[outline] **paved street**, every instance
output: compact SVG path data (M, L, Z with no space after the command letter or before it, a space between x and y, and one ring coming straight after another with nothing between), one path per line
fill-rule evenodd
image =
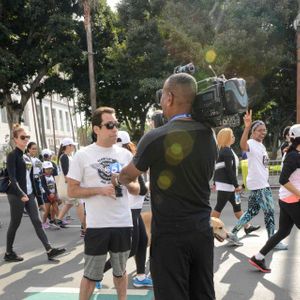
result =
M55 246L67 247L68 252L56 263L48 261L42 246L34 233L33 228L28 217L24 217L16 237L15 250L24 257L24 261L20 263L4 263L2 258L5 251L5 240L9 217L9 211L6 197L2 195L0 199L0 219L3 224L0 230L0 300L18 300L22 299L33 300L59 299L68 300L78 299L78 290L83 268L83 240L79 236L79 228L78 221L72 221L72 227L55 232L47 231L49 239ZM262 211L252 222L263 227L251 236L244 236L243 229L238 233L244 243L242 247L234 247L224 243L215 242L215 285L217 300L246 300L250 299L261 300L300 300L300 277L299 273L300 265L300 233L295 227L290 236L286 241L289 245L289 251L274 251L266 258L272 269L272 274L261 274L248 264L247 259L259 250L266 240L267 235L263 223L263 216ZM134 260L130 259L128 264L129 284L129 299L153 299L152 289L135 289L131 284L134 273ZM112 275L109 271L105 276L103 282L103 290L96 293L94 299L101 300L108 300L117 299L112 282ZM230 205L227 205L222 216L223 220L230 230L235 222ZM211 202L214 206L216 196L213 193ZM276 223L278 220L278 206L276 202ZM243 208L247 206L246 199L242 199ZM277 194L275 190L273 198L277 199ZM70 215L75 216L73 209Z

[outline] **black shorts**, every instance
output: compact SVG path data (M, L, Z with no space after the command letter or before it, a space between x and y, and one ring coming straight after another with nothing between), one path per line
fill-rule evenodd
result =
M120 252L124 252L130 250L131 248L132 227L128 227L124 228L87 228L84 240L85 242L85 246L84 253L88 255L102 255L106 254L110 251L117 253Z
M236 204L235 199L235 192L219 191L217 193L217 203L214 209L216 211L220 213L221 213L228 201L229 202L230 202L233 208L234 213L242 211L241 210L241 204Z

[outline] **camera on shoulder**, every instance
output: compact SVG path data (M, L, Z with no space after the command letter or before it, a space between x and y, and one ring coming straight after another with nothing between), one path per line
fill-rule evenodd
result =
M215 76L206 78L198 82L198 92L193 104L192 115L193 119L200 122L206 123L213 127L226 126L235 127L240 125L240 115L246 111L248 106L248 96L246 90L246 81L241 78L236 78L226 79L224 75L217 76L213 70L212 70ZM179 66L174 69L174 73L186 73L193 74L195 71L194 64L190 63L184 66ZM156 95L157 101L160 101L162 94L162 90L157 90ZM207 86L201 89L199 88L205 84Z

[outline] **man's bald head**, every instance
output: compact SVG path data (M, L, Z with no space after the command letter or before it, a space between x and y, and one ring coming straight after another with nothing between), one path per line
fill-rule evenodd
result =
M184 106L186 105L190 106L192 105L197 93L197 83L194 77L186 73L179 73L171 75L165 82L164 87L168 92L169 92L173 93L175 98L176 105L180 106Z

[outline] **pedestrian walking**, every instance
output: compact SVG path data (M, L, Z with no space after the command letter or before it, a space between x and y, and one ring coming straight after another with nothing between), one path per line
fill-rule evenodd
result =
M231 147L235 141L235 137L231 128L223 128L218 132L217 137L217 141L219 149L219 153L217 161L215 168L215 172L214 177L215 187L217 191L217 201L216 205L211 214L211 216L216 218L220 218L222 210L223 210L225 206L229 201L232 206L235 217L238 219L244 214L241 208L240 193L243 189L241 185L238 184L237 175L239 163L239 159L234 151ZM254 226L248 223L244 225L244 230L247 235L254 231L258 230L261 226Z
M7 239L6 252L4 257L4 261L13 262L23 261L23 257L17 255L13 249L13 245L15 238L16 231L20 225L24 208L27 212L34 227L37 235L44 247L49 260L67 251L63 248L52 248L44 231L38 210L37 204L35 200L36 195L35 186L33 183L33 170L31 160L26 159L24 153L30 137L25 130L17 123L13 128L13 138L16 146L15 149L10 152L7 157L7 167L9 178L11 183L7 192L8 199L10 207L10 221L7 233Z
M286 156L283 162L283 167L280 176L279 181L281 185L279 191L279 205L280 209L279 226L278 231L272 236L269 239L260 251L249 259L249 263L262 272L267 273L271 272L271 269L266 266L265 261L265 256L281 242L285 238L289 235L294 225L296 225L299 230L300 228L300 124L295 124L289 130L289 134L291 143L286 152Z
M275 230L274 203L270 186L268 181L269 177L269 172L268 167L269 157L263 142L267 132L266 126L264 122L260 120L252 121L252 110L247 111L244 117L244 123L245 127L241 138L240 145L242 151L247 151L248 163L247 188L250 192L247 211L243 214L232 230L231 240L235 243L238 241L237 232L254 217L258 214L259 210L262 209L264 213L264 219L269 239L273 235ZM287 250L287 245L280 243L274 247L279 250ZM251 134L250 139L248 139L249 133Z

